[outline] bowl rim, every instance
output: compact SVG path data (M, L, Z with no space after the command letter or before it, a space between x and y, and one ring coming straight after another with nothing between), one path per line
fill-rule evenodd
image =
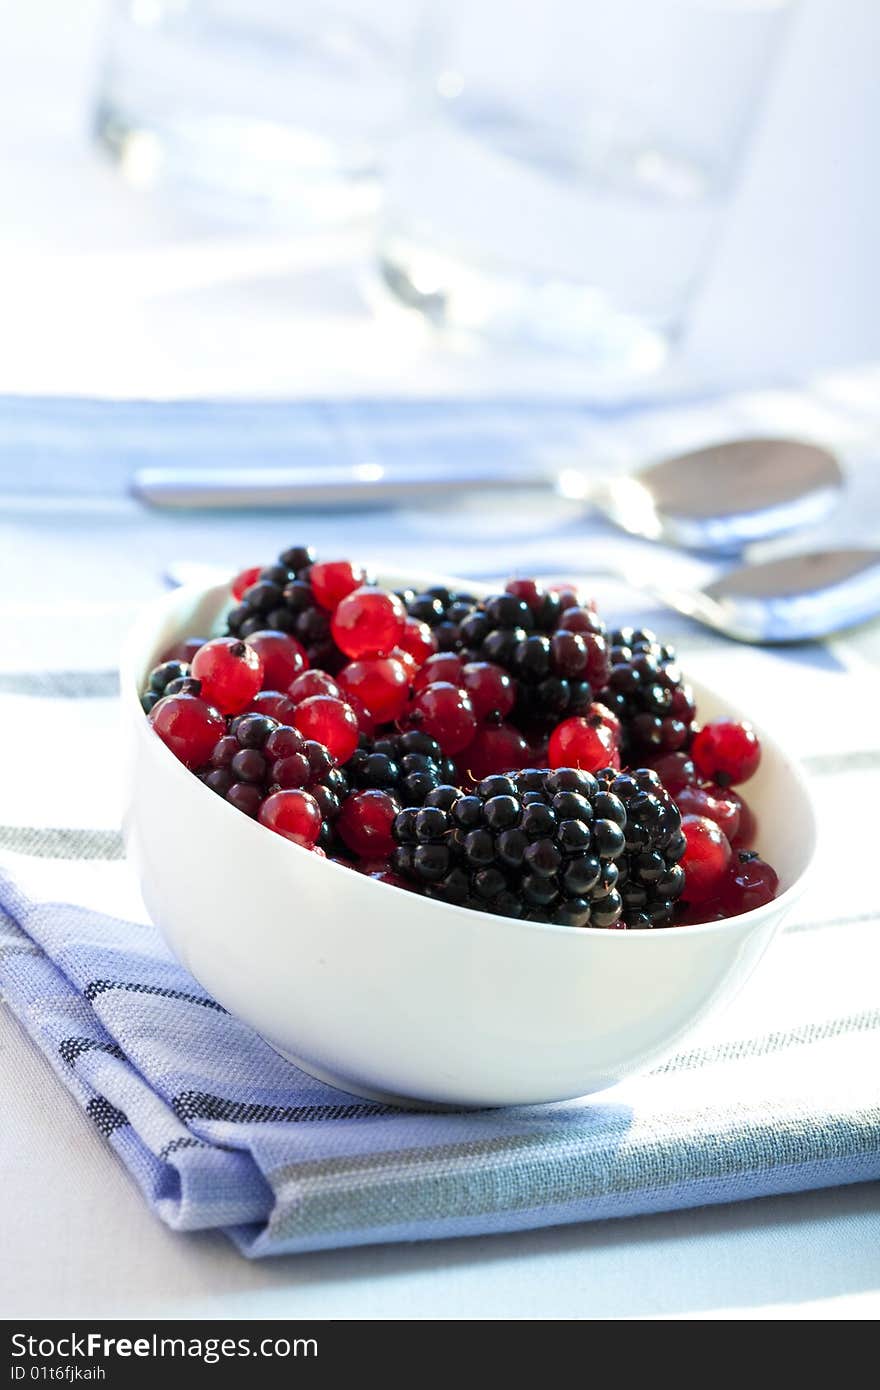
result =
M707 935L737 931L756 926L767 919L788 910L804 892L815 859L817 826L811 788L799 760L760 725L754 725L761 741L767 743L786 764L798 788L807 817L805 833L809 835L810 849L803 869L785 891L768 903L739 915L712 922L688 924L655 930L619 930L587 926L576 929L559 924L531 922L511 917L511 925L564 937L652 941L665 937L669 932ZM191 782L199 782L152 730L140 704L141 659L150 637L156 635L162 616L171 613L188 598L193 606L218 590L229 590L234 574L224 575L218 567L216 582L183 584L145 603L129 629L121 647L119 663L120 701L122 709L133 718L138 737L146 738L150 749L164 759L172 777L179 775ZM488 594L495 592L495 585L422 571L380 570L377 582L397 587L466 586L470 592ZM244 836L265 832L265 828L204 788L218 806L222 806ZM414 897L461 920L487 916L475 910L413 893ZM407 891L360 873L367 890L399 893ZM329 872L350 874L360 872L326 858L323 862ZM726 703L715 688L698 679L691 682L697 689ZM312 855L311 851L291 841L284 841L291 852ZM731 716L755 721L734 706L730 707Z

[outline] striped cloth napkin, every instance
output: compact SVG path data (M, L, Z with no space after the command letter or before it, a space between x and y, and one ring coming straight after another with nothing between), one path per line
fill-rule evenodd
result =
M169 517L140 510L125 492L131 463L173 451L190 465L215 447L244 455L257 424L263 447L307 458L326 434L358 457L396 447L505 449L582 450L587 437L603 458L677 447L709 431L705 405L602 419L570 407L424 410L413 407L226 407L219 433L212 408L18 401L0 409L0 517L6 562L0 702L7 739L0 799L0 986L8 1006L129 1170L160 1218L179 1231L221 1227L252 1256L364 1243L491 1232L685 1207L880 1177L880 1085L878 1081L880 938L870 887L874 790L880 757L876 631L820 647L765 654L726 644L639 605L638 615L684 646L686 666L780 729L811 770L824 834L811 890L741 997L660 1069L595 1098L551 1106L464 1113L400 1111L336 1091L298 1071L227 1013L175 963L143 913L118 837L113 662L118 639L140 600L159 589L161 566L179 557L244 565L307 533L326 553L383 554L390 563L473 573L477 538L481 569L578 569L609 544L600 529L548 504L500 511L404 514L383 520L314 517L292 537L286 517ZM791 397L713 405L710 433L767 428L783 407L827 422L810 432L857 438L851 400ZM634 613L632 596L612 586L599 595L607 610Z

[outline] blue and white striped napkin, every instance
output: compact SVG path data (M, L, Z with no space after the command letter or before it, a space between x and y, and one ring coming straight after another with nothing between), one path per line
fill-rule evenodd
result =
M298 518L296 536L284 516L169 517L140 510L124 490L131 464L172 454L191 464L218 449L245 457L250 439L286 458L329 447L382 456L387 447L463 448L581 450L588 435L595 455L622 458L636 447L651 452L733 429L768 429L769 402L713 406L710 431L704 407L601 420L571 407L375 407L222 407L158 407L46 402L0 403L0 530L5 643L0 651L0 728L22 732L5 740L0 805L0 987L7 1004L95 1124L96 1141L112 1145L161 1219L179 1231L221 1227L250 1255L508 1230L678 1208L880 1177L880 934L869 874L879 753L877 637L871 630L823 648L761 654L715 640L639 606L639 614L685 645L685 665L753 709L759 721L781 728L811 770L824 835L811 890L743 995L663 1068L598 1097L561 1105L459 1114L401 1112L332 1090L292 1067L217 1005L171 958L144 914L117 836L114 657L119 638L141 599L160 589L162 566L179 557L242 566L306 535L328 553L382 555L388 563L470 572L546 565L579 571L609 542L599 529L555 507L411 514L374 518ZM786 409L820 412L852 439L859 428L847 402L791 398ZM620 590L601 595L611 607L628 602ZM49 1104L44 1142L54 1142Z

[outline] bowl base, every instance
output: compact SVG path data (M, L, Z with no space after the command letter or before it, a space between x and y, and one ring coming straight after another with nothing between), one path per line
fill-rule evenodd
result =
M315 1079L345 1093L382 1104L413 1111L452 1112L475 1107L462 1106L426 1101L385 1091L372 1089L305 1061L300 1057L275 1043L263 1038L269 1045L286 1060Z

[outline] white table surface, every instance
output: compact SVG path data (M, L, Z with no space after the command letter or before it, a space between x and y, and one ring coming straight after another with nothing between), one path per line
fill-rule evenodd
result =
M220 1236L178 1236L152 1218L127 1175L5 1010L0 1010L0 1316L265 1317L704 1317L869 1318L880 1312L880 1193L872 1185L622 1221L499 1237L338 1252L251 1264ZM94 79L102 0L33 0L4 17L0 62L0 392L128 395L413 393L574 388L572 368L465 357L440 349L415 326L371 316L364 287L365 243L347 235L305 243L210 226L171 205L130 192L92 152L83 136L85 104ZM40 1143L51 1110L54 1144Z

